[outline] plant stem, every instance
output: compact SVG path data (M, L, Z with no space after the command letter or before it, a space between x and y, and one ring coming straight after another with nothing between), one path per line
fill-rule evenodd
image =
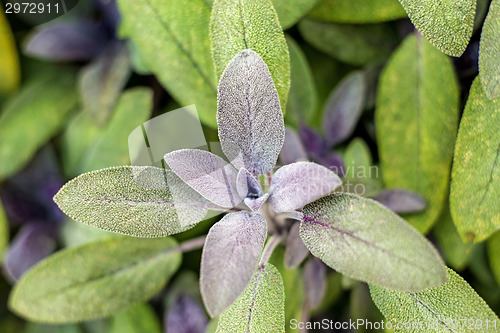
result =
M266 244L261 257L259 265L262 268L266 265L269 259L277 245L281 242L281 236L277 234L273 234L270 238Z
M198 237L184 242L178 245L178 250L182 252L187 252L191 251L196 250L203 247L205 240L207 236L203 234L203 236Z

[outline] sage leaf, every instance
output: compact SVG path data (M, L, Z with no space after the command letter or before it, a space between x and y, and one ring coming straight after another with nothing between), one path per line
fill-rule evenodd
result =
M341 23L353 23L357 24L366 23L378 23L408 17L403 8L397 0L372 0L368 1L362 0L320 0L318 4L306 15L316 20Z
M14 288L9 300L9 306L11 310L29 320L53 323L72 322L104 317L128 306L147 300L162 289L168 279L177 269L180 264L181 256L173 239L167 238L153 240L124 237L112 237L74 248L63 250L45 260L26 273Z
M162 333L161 326L154 310L149 304L138 304L119 312L111 318L109 333L135 333L137 332Z
M369 169L373 167L373 160L371 154L370 149L367 144L363 139L357 137L350 141L345 151L343 160L345 164L345 171L346 169L345 177L352 179L361 179L366 177L370 177L369 178L378 176L378 173L374 175L371 174L371 169Z
M498 125L500 121L500 99L489 100L481 86L480 79L476 78L470 90L468 100L461 121L455 151L452 174L452 181L450 191L450 207L453 220L462 239L477 242L484 240L500 228L500 208L498 204L498 198L500 198L500 134L498 130Z
M286 243L286 248L284 258L285 267L289 269L295 268L300 265L309 253L309 251L301 239L299 234L300 224L295 222L290 228Z
M329 153L329 148L327 143L319 133L313 129L305 125L301 124L299 128L299 135L302 143L304 147L310 156L316 159L325 155Z
M249 197L252 198L258 198L262 196L263 192L260 184L256 178L247 170L245 168L241 168L237 175L236 183L238 194L243 198Z
M441 51L449 55L457 57L461 56L465 50L472 35L476 8L476 0L440 0L436 1L418 0L399 0L415 27L426 37L429 42Z
M51 324L44 324L38 323L28 322L26 326L25 333L82 333L82 331L78 324L59 324L55 325Z
M272 3L268 0L238 1L240 0L214 0L210 25L211 49L217 77L220 78L231 60L240 52L247 49L251 49L260 55L267 66L277 91L282 112L286 111L286 105L290 84L290 63L288 50L282 29Z
M300 236L304 243L314 256L318 257L329 266L349 277L359 280L402 291L416 291L439 285L446 281L446 274L445 267L437 252L424 237L397 215L375 201L352 194L335 193L305 206L303 210L303 217L300 228ZM407 274L399 274L402 270Z
M387 189L378 193L372 198L379 202L391 210L397 213L409 213L420 212L426 208L426 203L424 199L420 196L412 192L400 189Z
M153 95L151 89L137 87L126 91L120 96L112 116L108 124L100 135L88 148L83 159L80 172L87 172L98 169L120 165L130 165L128 140L130 133L138 126L149 119L153 105Z
M0 95L11 93L17 89L19 85L21 77L20 76L20 68L19 59L15 43L15 40L3 10L0 14L0 58L2 61L0 64Z
M291 84L286 109L285 123L296 127L302 122L310 124L314 121L317 116L318 110L318 98L315 83L312 74L310 66L306 57L297 42L287 35L286 39L290 55L291 77Z
M41 75L29 82L6 103L0 116L0 181L12 175L23 167L32 158L36 151L50 139L64 124L67 118L77 103L77 96L74 84L74 75L70 72L58 72L48 75Z
M308 303L311 308L316 308L321 302L325 294L326 288L326 268L324 264L318 259L313 257L308 260L304 266L303 274L304 280L305 290Z
M345 77L337 86L330 96L327 102L324 113L323 128L327 142L331 146L335 145L349 137L357 124L363 110L364 102L366 91L366 85L363 72L356 71Z
M217 121L219 129L219 136L223 152L237 169L244 167L255 175L263 174L271 170L275 165L284 141L284 125L277 92L269 71L262 58L252 50L244 50L237 54L228 65L221 78L218 90L218 98Z
M479 71L483 88L487 96L491 100L500 97L500 68L499 64L500 52L500 0L493 0L490 5L482 30L480 43L479 62Z
M255 212L259 211L259 210L269 197L269 193L267 193L257 198L253 198L249 197L244 199L244 203L249 207L251 211Z
M266 221L261 215L243 212L231 213L225 216L210 229L203 249L200 273L200 291L208 313L213 317L218 315L228 307L239 297L250 281L256 269L267 234L267 226Z
M296 210L311 202L324 196L332 192L343 183L334 172L323 166L310 162L297 162L282 167L276 171L271 180L271 184L269 190L270 195L269 200L272 209L276 212L287 212Z
M216 127L214 113L216 109L216 80L210 56L210 45L208 28L210 17L210 7L204 0L189 0L181 2L174 0L118 0L122 21L119 32L121 37L128 37L132 39L140 52L140 57L144 62L146 67L154 73L160 82L181 105L187 105L196 104L200 119L204 123L212 127Z
M388 62L381 75L378 92L375 119L381 170L385 185L389 188L402 188L421 195L427 203L427 208L424 212L407 217L408 222L425 234L433 225L440 213L448 192L450 169L457 130L459 109L459 93L457 81L453 66L449 58L431 46L425 39L415 35L409 35ZM440 91L439 95L434 92Z
M82 70L79 81L79 89L82 99L83 111L88 113L92 120L97 124L104 125L112 112L116 102L131 73L131 63L125 43L120 42L116 42L110 44L97 58Z
M187 184L205 198L210 201L224 208L231 208L239 204L242 200L239 195L236 187L237 171L229 164L220 157L207 151L195 149L182 149L171 152L165 155L164 159L175 174Z
M65 214L77 221L100 229L137 237L161 237L181 232L189 229L204 218L207 212L205 200L196 192L178 178L173 172L153 167L129 167L125 166L99 170L83 174L65 184L54 197L54 200Z
M397 43L396 34L388 25L381 24L361 25L338 24L304 19L299 24L299 30L304 39L310 44L319 50L343 62L357 66L361 66L371 63L378 62L387 58L391 53Z
M0 200L0 263L2 263L4 259L4 253L8 246L9 242L9 226L5 212L2 204Z
M286 29L292 26L296 23L312 9L317 4L318 0L272 0L273 5L279 18L279 21L283 29Z
M464 333L473 330L477 332L490 332L498 329L500 320L486 304L467 283L467 282L451 269L448 269L448 282L444 284L418 292L400 292L379 287L374 285L370 285L370 291L373 300L387 320L386 324L392 323L392 327L396 332L417 333L425 331L440 332L451 332ZM410 323L415 325L404 325Z
M185 333L204 333L207 326L207 316L203 310L196 301L189 296L184 294L181 294L168 310L166 317L166 332Z
M253 275L251 280L244 292L231 307L221 314L216 331L220 333L229 332L241 333L246 332L264 333L271 332L285 332L284 297L284 288L282 279L278 270L272 264L268 264L263 267L259 267Z
M490 265L492 271L494 276L495 276L497 282L500 286L500 258L498 257L498 253L500 253L500 232L496 232L488 241L488 253Z
M304 161L308 159L307 153L297 133L293 130L289 128L285 128L285 137L283 146L279 156L280 162L284 165L289 164L300 161Z

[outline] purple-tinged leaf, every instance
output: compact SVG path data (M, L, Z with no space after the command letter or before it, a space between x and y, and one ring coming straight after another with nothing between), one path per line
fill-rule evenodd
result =
M285 266L290 269L294 268L300 265L309 253L309 251L301 239L299 235L299 231L300 223L294 223L291 227L287 238L284 259Z
M426 207L426 202L424 198L417 194L410 191L405 190L401 189L392 189L388 190L384 190L378 193L373 199L379 202L388 208L397 213L415 213L424 210Z
M301 208L305 205L334 191L342 182L336 174L325 167L311 162L297 162L282 167L273 175L269 191L270 195L269 199L271 206L275 212L288 212Z
M181 294L171 306L166 313L165 326L165 333L204 333L208 322L206 314L197 302L189 296L185 294Z
M207 310L212 317L218 315L233 303L241 294L249 282L256 269L267 234L267 222L261 215L243 211L229 214L213 225L209 232L203 249L200 274L200 291Z
M322 156L328 152L328 146L325 140L314 130L302 124L299 129L299 135L304 146L309 155L315 158Z
M216 155L206 151L195 149L182 149L171 152L165 155L164 159L175 174L206 199L224 208L232 208L242 201L236 188L237 171L229 164L220 157Z
M103 25L87 21L80 21L76 22L70 22L56 23L44 26L36 31L28 37L28 40L24 47L24 52L28 55L44 59L58 61L86 61L91 59L99 54L107 43L107 38L105 29Z
M120 41L112 43L92 62L83 69L79 81L79 88L82 99L83 109L96 124L100 125L104 125L112 112L120 94L130 75L131 71L131 61L125 43Z
M40 223L33 223L24 226L17 235L7 252L4 264L5 269L10 279L16 281L29 269L37 263L52 253L56 249L56 244L52 234L50 226L44 225Z
M267 193L262 196L258 198L254 199L255 198L246 198L244 199L244 203L253 211L258 211L261 207L267 200L269 197L269 193Z
M241 198L251 198L255 199L261 197L263 193L260 185L258 181L249 171L244 168L241 168L238 173L237 178L237 189L238 193Z
M268 68L260 56L252 50L244 50L237 54L227 66L220 80L218 91L218 103L217 120L222 150L237 169L244 167L255 175L263 174L271 170L275 165L284 141L284 124L278 95Z
M285 128L285 138L284 142L283 147L280 153L279 158L282 165L290 164L295 162L302 161L307 161L308 157L307 153L302 143L298 134L290 128Z
M324 264L318 259L313 257L309 259L306 263L304 267L303 274L305 289L307 300L311 308L315 308L319 306L325 294L326 288L326 268Z
M346 173L346 169L345 164L343 158L339 155L335 153L331 152L332 153L327 153L326 155L319 157L316 158L315 161L320 164L326 167L337 174L339 177L343 177Z
M327 142L331 146L335 145L349 137L352 133L362 113L365 99L366 89L366 84L363 72L358 71L351 74L342 80L334 90L330 96L327 103L323 124L323 128Z
M417 291L436 286L446 282L447 277L445 267L438 253L427 239L399 216L375 201L351 194L335 193L320 199L304 207L300 231L301 238L312 254L337 271L349 277L388 288L401 291Z
M112 29L114 31L116 30L121 19L121 16L117 5L116 0L94 0L100 12L101 13L108 28Z

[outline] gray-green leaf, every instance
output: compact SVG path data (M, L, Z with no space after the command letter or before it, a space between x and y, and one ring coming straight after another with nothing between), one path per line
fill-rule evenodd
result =
M216 93L216 80L210 56L210 44L208 31L210 15L210 9L209 4L202 0L186 0L181 2L176 0L118 0L122 20L120 31L120 36L132 38L140 53L141 58L147 67L157 76L159 80L179 103L185 105L196 104L200 119L209 126L215 127Z
M62 251L43 261L25 274L15 287L10 297L9 307L18 314L30 320L54 323L72 322L108 316L125 307L147 300L162 289L169 278L177 269L180 264L181 256L174 239L166 238L153 240L124 237L113 237Z
M380 78L375 119L381 164L381 169L385 183L388 188L403 188L421 195L426 201L428 205L424 212L410 216L406 219L421 232L427 232L438 217L447 195L450 170L458 124L459 102L459 89L453 66L449 58L434 48L423 37L411 35L402 44L390 59Z
M268 67L277 90L282 111L286 111L286 104L290 83L290 63L288 50L282 29L275 11L269 0L254 0L250 1L228 0L214 0L210 25L210 32L212 43L212 55L217 75L219 79L229 62L242 50L251 49L260 55Z
M377 202L351 194L335 193L305 206L303 210L303 217L300 228L300 235L304 243L314 256L318 257L330 267L350 277L370 283L398 290L404 290L415 291L438 285L446 281L446 274L445 267L437 252L424 237L397 215Z
M448 268L448 282L442 285L419 292L400 292L386 289L372 285L370 285L371 296L377 306L387 319L386 325L391 323L396 332L412 333L429 332L450 332L463 333L472 331L485 333L497 331L500 326L500 320L488 306L465 281L456 273ZM405 325L406 322L414 325Z
M221 78L218 91L218 100L217 121L219 128L219 136L223 152L237 169L244 167L254 175L263 174L271 170L275 165L284 141L284 128L283 115L280 111L278 95L268 68L261 57L255 52L251 50L244 50L237 54L228 65Z
M452 174L452 181L450 191L450 205L452 217L457 229L463 240L471 240L479 242L487 238L493 233L500 228L500 208L498 204L498 198L500 198L500 133L497 128L500 121L500 99L489 100L481 86L480 79L476 78L471 88L465 110L461 120L455 151Z
M230 308L221 314L216 332L224 333L228 332L237 333L264 333L273 332L277 333L285 331L284 300L284 291L283 282L279 272L273 265L269 264L258 269L254 274L249 284L243 293Z
M410 19L417 29L428 39L430 43L443 52L449 55L458 57L464 52L472 35L476 8L476 0L400 0Z
M84 223L105 230L137 237L161 237L181 232L189 229L204 218L207 212L206 201L198 194L176 176L173 172L153 167L129 167L125 166L99 170L81 175L65 184L55 196L54 200L63 212L78 222Z
M76 105L77 97L74 81L74 74L57 72L55 74L39 76L23 87L21 91L13 96L3 109L0 118L0 181L10 176L23 167L38 149L56 133L65 122L67 117Z
M406 13L403 8L397 0L321 0L318 4L307 16L317 20L341 23L375 23L393 20L407 17Z
M490 100L500 97L500 0L493 0L490 5L488 14L483 25L481 36L479 58L479 68L482 85L485 92Z

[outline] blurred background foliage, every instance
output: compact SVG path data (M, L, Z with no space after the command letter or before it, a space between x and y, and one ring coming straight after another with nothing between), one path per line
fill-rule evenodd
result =
M36 22L22 15L0 15L0 250L3 270L0 279L0 332L193 332L214 331L217 322L209 320L203 308L198 289L200 250L186 254L179 270L168 285L148 303L132 307L107 318L75 324L51 325L27 322L7 310L7 300L12 286L27 270L53 252L114 235L76 223L63 215L51 199L64 182L81 173L106 167L129 164L128 135L147 120L185 105L196 104L207 142L217 141L215 116L217 79L211 58L209 31L211 0L151 1L153 7L136 6L136 1L121 0L119 6L112 0L75 1L67 13L47 22ZM448 266L460 273L496 313L500 313L500 233L491 236L487 242L463 242L453 222L448 200L451 163L458 125L473 80L478 74L479 48L481 29L490 4L489 0L478 0L471 40L460 58L446 56L421 37L398 0L273 0L288 45L291 83L286 104L282 103L289 134L296 139L294 149L305 151L310 159L329 166L337 166L340 174L354 185L361 184L369 197L377 197L387 188L401 188L415 192L425 199L428 207L421 212L402 214L406 219L429 237L442 254ZM344 320L361 318L379 322L383 317L372 302L367 286L324 267L324 293L311 313L314 319ZM270 260L282 273L285 287L287 324L291 318L302 319L302 305L307 287L300 272L283 266L284 251L279 247ZM426 67L419 74L425 92L415 91L403 77L415 75L414 67L421 63ZM205 233L216 217L176 237L180 241ZM367 176L347 172L358 167L373 167L378 173ZM426 142L416 142L415 132L417 125L427 131ZM418 117L414 111L417 102L427 99L431 102ZM423 150L423 165L413 168L414 153ZM398 203L386 198L386 204L398 208ZM436 105L433 94L440 94ZM278 62L272 66L288 66Z

